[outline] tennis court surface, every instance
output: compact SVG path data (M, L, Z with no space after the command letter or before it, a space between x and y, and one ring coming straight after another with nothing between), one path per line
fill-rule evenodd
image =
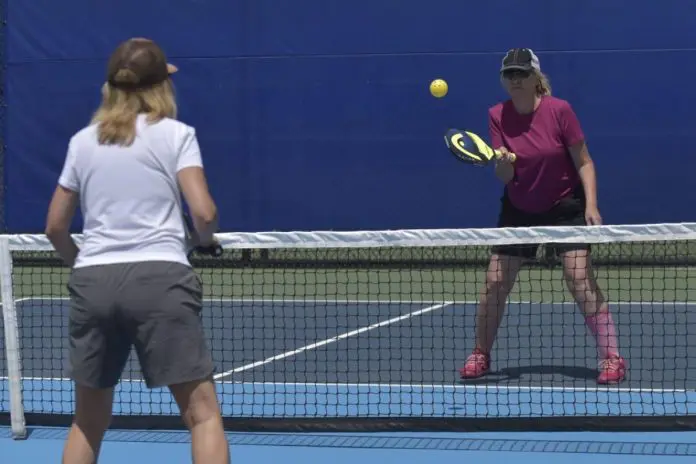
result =
M226 251L224 258L196 258L195 265L204 284L206 300L202 316L215 361L219 395L228 431L292 432L308 439L318 432L478 432L614 430L643 431L692 430L696 423L696 266L696 224L588 227L582 228L234 234L220 235ZM68 300L65 287L68 275L42 236L9 236L0 240L3 286L3 349L8 355L0 360L0 417L19 437L26 428L69 425L73 410L72 385L65 377ZM597 386L597 347L566 287L559 261L545 251L554 243L592 242L597 278L611 304L622 354L628 362L628 377L621 385ZM477 300L483 284L490 245L502 243L541 243L537 259L525 265L512 292L493 353L493 373L478 380L462 381L457 373L473 346ZM177 407L166 389L146 389L136 359L132 355L116 393L114 426L118 429L146 429L164 432L182 428ZM692 447L676 448L690 456ZM451 449L467 445L449 443Z
M696 305L623 303L615 305L621 344L631 358L629 379L618 388L596 386L596 347L573 303L511 303L494 355L494 373L484 378L464 383L456 375L473 344L473 324L464 322L477 310L474 302L340 302L305 300L287 301L207 300L204 319L215 361L223 409L227 416L240 417L472 417L508 417L562 415L649 414L691 414L696 412L696 364L686 362L696 358L696 346L686 345L687 327L696 325ZM71 382L64 378L67 300L47 299L18 300L16 307L20 316L20 339L32 342L22 345L25 412L41 414L71 414L73 410ZM179 414L166 389L147 390L142 381L137 360L133 354L118 391L116 414ZM662 346L661 353L644 353L631 347Z

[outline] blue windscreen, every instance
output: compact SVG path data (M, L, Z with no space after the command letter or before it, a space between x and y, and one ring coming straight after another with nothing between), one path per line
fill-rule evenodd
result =
M696 89L689 78L696 73L696 5L683 0L562 2L550 0L468 2L441 0L435 10L422 1L404 0L336 1L224 0L120 0L116 2L35 0L8 2L6 34L3 131L4 135L5 222L10 233L43 231L47 206L61 170L69 138L87 123L98 102L107 57L120 40L141 35L157 40L181 71L174 77L181 106L180 119L197 128L211 189L221 212L221 227L226 231L494 227L502 188L490 169L475 169L455 160L445 149L442 135L450 127L468 128L487 136L487 108L504 98L497 73L503 53L511 47L524 46L535 49L558 97L569 100L580 118L598 173L600 211L607 223L694 221L695 194L690 182L696 164L691 141L696 125L691 107L696 101ZM427 87L433 78L446 78L451 92L443 99L432 98Z

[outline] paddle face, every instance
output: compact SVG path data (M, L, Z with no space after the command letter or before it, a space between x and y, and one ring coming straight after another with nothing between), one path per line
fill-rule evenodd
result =
M454 129L449 129L445 135L445 141L451 153L459 159L475 166L485 166L496 158L496 153L485 141L475 134L471 132Z

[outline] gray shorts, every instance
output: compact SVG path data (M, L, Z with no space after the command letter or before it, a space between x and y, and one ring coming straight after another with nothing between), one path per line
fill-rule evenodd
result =
M118 384L133 345L137 353L146 385L152 388L209 378L214 371L211 354L206 342L201 320L202 300L202 287L199 278L191 268L180 263L168 262L140 262L83 267L72 270L68 285L72 303L69 318L69 360L68 375L79 384L94 388L109 388Z

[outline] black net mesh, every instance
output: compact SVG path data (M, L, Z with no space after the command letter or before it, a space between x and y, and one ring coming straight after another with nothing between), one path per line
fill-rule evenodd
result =
M506 311L493 348L490 374L476 379L461 380L459 371L474 347L477 307L486 282L490 245L339 248L228 249L223 258L196 258L193 263L205 286L203 319L216 366L216 382L228 429L361 429L589 429L615 426L632 429L644 426L666 428L689 426L696 407L696 347L693 341L696 330L696 281L694 241L676 240L592 244L593 273L607 301L618 333L619 349L628 366L626 377L619 385L598 385L598 345L569 289L562 260L551 245L539 246L535 258L525 262L506 303ZM12 276L22 356L23 400L28 422L40 424L68 424L73 409L72 383L63 377L67 355L67 271L54 254L44 251L14 251ZM115 425L151 428L182 426L177 407L167 389L147 390L134 354L125 369L114 401ZM6 392L2 390L2 411L8 411ZM566 257L566 268L577 266Z

